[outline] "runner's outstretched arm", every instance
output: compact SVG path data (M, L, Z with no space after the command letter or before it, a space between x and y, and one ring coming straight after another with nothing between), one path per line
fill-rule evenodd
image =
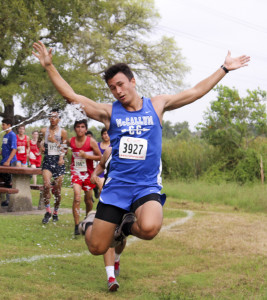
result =
M104 123L107 128L109 128L109 122L111 114L112 106L109 104L98 103L84 96L76 94L69 84L62 78L55 67L52 62L52 49L47 50L44 44L40 41L39 41L35 43L34 42L33 47L37 52L32 51L33 55L37 57L43 67L47 72L52 82L59 93L66 99L68 103L75 104L80 104L84 110L88 117Z
M250 61L250 57L245 55L239 56L241 57L232 58L229 50L223 65L215 72L210 76L200 82L194 87L177 94L173 95L160 95L153 98L152 97L152 101L157 105L153 104L159 109L156 109L159 116L165 112L163 111L167 111L176 109L193 102L200 98L209 92L226 74L229 71L235 70L248 65L247 63Z

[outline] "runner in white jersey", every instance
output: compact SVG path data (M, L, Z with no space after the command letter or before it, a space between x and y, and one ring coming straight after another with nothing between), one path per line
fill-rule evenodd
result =
M42 220L43 224L47 224L52 216L54 222L58 221L58 210L60 205L61 199L61 189L65 172L65 166L64 159L65 153L67 149L67 132L63 129L58 126L59 120L60 122L60 117L58 109L53 109L49 117L50 121L50 126L46 128L41 128L40 138L38 143L38 147L41 148L41 141L44 137L44 158L42 166L42 172L44 187L44 201L46 212ZM53 216L51 211L50 202L51 195L50 191L51 187L51 182L52 176L54 179L53 193L55 197Z
M129 234L148 240L153 239L158 233L162 225L163 213L160 193L160 161L161 145L156 148L154 153L151 147L151 137L148 132L156 132L157 136L161 135L159 127L162 123L164 112L176 109L193 102L205 95L230 71L246 66L251 57L244 55L233 59L229 51L222 66L210 76L191 88L174 95L160 95L150 98L140 97L136 90L136 81L130 68L125 64L116 64L105 71L104 78L110 90L117 101L114 105L96 102L84 96L76 94L70 86L59 74L52 62L52 48L48 51L41 41L32 45L37 52L33 52L47 72L52 82L60 94L70 103L81 105L89 118L102 122L108 130L111 139L112 157L110 176L105 185L101 195L102 199L98 205L96 216L89 214L87 221L89 225L85 237L89 251L95 255L105 254L114 238L114 232L116 239ZM132 181L134 177L139 182L135 185ZM126 215L121 223L123 215L129 211L133 212ZM138 171L143 162L142 173ZM121 176L119 179L117 170L121 171ZM144 186L147 194L143 195ZM147 161L154 162L148 166ZM121 197L126 201L119 201ZM116 161L117 169L113 163ZM119 230L115 229L120 224Z

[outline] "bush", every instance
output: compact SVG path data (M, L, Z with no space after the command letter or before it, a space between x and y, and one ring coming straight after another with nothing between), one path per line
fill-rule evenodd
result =
M260 161L259 154L253 149L247 149L246 151L244 150L240 151L240 158L235 169L233 173L234 178L233 179L238 182L240 183L253 182L260 179Z
M185 179L196 179L200 177L211 165L215 161L216 157L216 152L214 147L209 145L204 141L197 138L193 138L186 141L186 140L176 138L171 140L163 141L162 154L163 178L174 179L180 178Z
M260 177L260 162L259 155L257 151L253 149L249 149L245 150L243 149L239 149L234 153L230 153L227 157L223 157L210 167L204 175L202 179L203 179L209 182L218 183L223 182L237 182L241 184L252 182L259 181Z

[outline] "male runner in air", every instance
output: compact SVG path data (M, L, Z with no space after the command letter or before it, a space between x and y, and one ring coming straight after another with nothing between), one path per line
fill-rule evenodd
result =
M52 82L58 91L69 103L81 105L88 117L103 123L108 130L112 148L112 157L109 175L101 194L95 217L89 214L87 221L89 226L86 232L85 238L89 251L95 255L105 254L114 238L119 239L131 234L142 239L149 240L154 238L160 230L163 218L162 205L165 199L160 195L161 185L161 169L162 123L164 112L176 109L193 102L205 95L230 71L246 66L250 58L244 55L233 59L229 51L222 66L210 76L191 88L174 95L160 95L150 98L139 96L136 90L136 81L130 68L124 63L113 65L105 71L104 78L110 90L117 101L112 104L94 102L86 97L75 93L69 84L59 74L52 62L52 48L48 51L41 41L34 43L33 47L37 52L33 52L47 72ZM120 227L116 230L119 223Z

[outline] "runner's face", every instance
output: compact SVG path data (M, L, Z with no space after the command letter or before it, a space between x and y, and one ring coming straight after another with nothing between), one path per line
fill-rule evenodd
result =
M2 123L2 129L4 130L8 130L10 126L11 125L5 124L7 123Z
M85 136L87 131L87 129L85 125L86 124L77 124L75 128L76 135L79 137Z
M25 127L19 127L18 130L19 135L24 135L25 131Z
M105 143L106 142L110 141L110 138L107 132L105 131L102 135L102 139Z
M32 135L33 140L37 141L39 136L38 132L34 132Z
M53 112L49 118L50 119L50 123L52 126L56 126L59 122L60 118L59 120L59 114L57 112Z
M109 80L108 81L108 85L114 97L124 105L124 106L130 104L135 95L136 91L135 90L135 79L133 78L129 81L128 77L127 76L120 72L121 73L117 73L114 77Z

